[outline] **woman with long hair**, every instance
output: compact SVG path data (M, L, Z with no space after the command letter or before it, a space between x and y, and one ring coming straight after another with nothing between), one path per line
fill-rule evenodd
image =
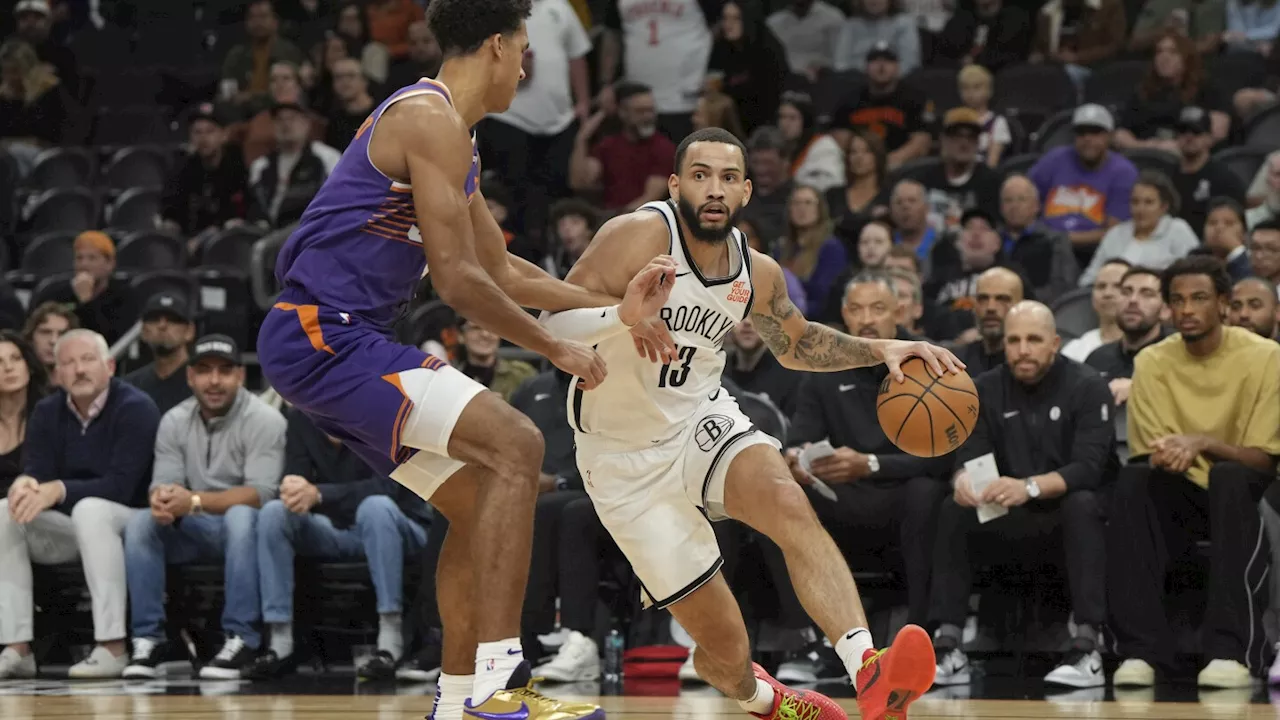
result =
M1114 140L1119 149L1142 148L1160 149L1179 155L1177 140L1178 119L1184 107L1199 106L1210 114L1214 141L1224 141L1230 129L1230 119L1226 111L1226 101L1205 77L1201 59L1192 40L1173 31L1167 31L1156 43L1151 65L1125 110L1121 114Z
M337 36L346 44L348 55L360 61L364 75L379 84L386 80L390 64L390 53L385 46L370 39L368 26L360 2L345 2L338 8L334 30Z
M747 139L733 98L720 91L706 90L700 96L691 119L693 129L698 130L710 127L720 128L729 132L743 142Z
M744 130L748 135L759 126L771 125L788 69L784 48L765 24L764 12L758 0L728 0L722 7L708 66L708 88L721 90L735 101Z
M850 262L843 242L833 234L833 223L823 194L811 186L799 185L794 188L788 201L786 231L778 249L779 259L784 268L791 270L801 282L810 303L819 306L825 301L836 279Z
M1104 236L1093 256L1091 263L1078 280L1081 287L1091 287L1099 270L1110 260L1119 258L1136 265L1162 270L1200 245L1200 241L1193 229L1177 215L1180 203L1180 197L1171 182L1162 172L1144 171L1139 177L1132 190L1130 203L1131 219L1113 226Z
M884 195L887 160L884 142L877 134L864 127L855 127L850 131L851 137L845 157L845 175L843 184L827 191L826 198L831 214L840 228L849 227L857 217L871 214L871 210L878 204L887 204L887 199Z
M787 144L786 154L791 158L791 179L798 184L809 185L822 192L841 185L845 175L845 161L843 149L831 135L818 130L813 102L808 94L793 91L783 93L777 116L777 125Z
M0 330L0 496L6 495L14 480L23 473L23 449L27 422L36 404L48 391L48 374L32 347L16 331Z
M33 47L24 41L13 39L0 44L0 144L17 162L20 173L25 176L33 167L36 156L45 148L58 144L62 138L64 128L70 125L71 101L51 67L40 61Z

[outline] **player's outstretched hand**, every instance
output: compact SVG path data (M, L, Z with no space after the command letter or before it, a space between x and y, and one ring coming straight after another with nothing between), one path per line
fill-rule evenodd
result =
M652 317L641 321L632 327L630 331L638 354L643 358L647 358L652 362L664 364L674 362L677 357L677 348L666 324L656 317Z
M676 262L669 255L658 255L638 272L630 282L618 310L619 319L628 326L634 326L642 320L658 314L669 298L675 280Z
M580 386L587 390L593 389L603 382L607 373L604 361L591 347L577 341L561 340L553 352L548 355L548 359L559 369L581 379Z
M920 357L938 376L947 373L958 373L965 369L966 365L950 351L944 348L921 341L910 341L888 340L882 347L882 359L888 368L890 376L897 382L902 382L906 379L900 368L901 363L912 357Z

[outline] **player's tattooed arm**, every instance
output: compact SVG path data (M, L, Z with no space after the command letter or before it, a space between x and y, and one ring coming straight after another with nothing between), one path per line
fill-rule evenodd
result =
M755 329L782 365L790 369L823 372L875 365L882 361L877 341L853 337L822 324L805 319L789 297L781 268L771 259L758 253L753 253L753 282L757 295L751 317Z

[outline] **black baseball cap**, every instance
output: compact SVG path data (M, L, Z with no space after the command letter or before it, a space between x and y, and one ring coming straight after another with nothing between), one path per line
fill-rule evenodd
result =
M1195 106L1188 106L1183 108L1176 123L1176 129L1180 132L1189 132L1195 134L1209 134L1213 131L1209 113L1202 108Z
M880 41L873 45L866 55L866 61L868 62L879 59L887 59L895 62L899 61L899 56L892 46L888 42Z
M225 360L237 366L242 365L242 358L237 344L232 338L221 334L210 334L202 337L196 341L191 354L189 364L195 364L205 359L214 358Z
M993 229L997 227L997 223L995 218L991 213L980 207L973 207L964 211L960 220L960 226L963 227L972 219L979 218L984 220Z
M199 120L209 121L220 127L225 127L230 124L227 114L211 102L203 102L192 106L188 113L187 121L189 126Z
M143 308L141 315L142 320L146 321L162 315L186 323L190 323L192 319L187 303L182 297L167 293L159 293L149 298Z

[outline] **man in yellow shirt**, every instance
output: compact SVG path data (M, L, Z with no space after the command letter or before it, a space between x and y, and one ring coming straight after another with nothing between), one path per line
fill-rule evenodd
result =
M1171 264L1162 274L1162 292L1177 332L1137 354L1128 405L1128 433L1132 459L1118 477L1108 539L1108 589L1112 623L1124 660L1114 677L1115 685L1153 685L1156 672L1175 673L1175 637L1162 608L1166 573L1172 562L1191 552L1199 539L1212 540L1207 602L1203 626L1203 652L1207 663L1197 678L1201 687L1246 687L1265 670L1265 636L1260 622L1265 606L1263 579L1269 562L1257 505L1265 489L1274 481L1276 456L1280 456L1280 344L1223 322L1231 292L1230 277L1219 259L1193 255Z

